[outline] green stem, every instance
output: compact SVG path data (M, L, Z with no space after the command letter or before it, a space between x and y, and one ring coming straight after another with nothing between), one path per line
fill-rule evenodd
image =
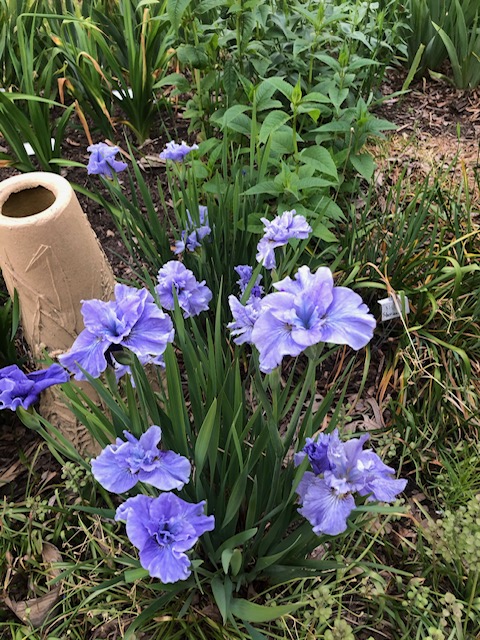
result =
M467 628L469 620L471 610L477 589L480 572L478 569L474 574L473 582L472 587L470 593L467 609L465 617L464 628L463 630L465 635L467 632Z
M298 159L298 153L297 130L297 112L295 106L294 108L294 112L292 121L293 139L293 143L295 163L296 173L298 173L299 166Z

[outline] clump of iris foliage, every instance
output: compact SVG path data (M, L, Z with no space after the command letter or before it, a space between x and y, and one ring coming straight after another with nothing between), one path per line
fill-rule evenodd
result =
M125 522L128 542L138 550L139 578L146 575L174 588L150 605L149 611L166 604L176 594L199 591L214 601L225 624L246 624L273 619L299 608L297 604L269 607L248 601L248 589L264 582L276 585L290 579L321 575L326 567L338 566L336 559L312 560L311 554L332 536L353 534L351 521L390 510L370 503L392 503L407 484L370 449L363 449L369 435L341 440L331 408L345 392L350 364L339 372L339 380L314 407L317 372L334 357L339 344L359 351L372 339L377 322L360 296L350 288L335 285L331 271L307 254L307 263L300 266L313 230L304 216L291 209L270 220L263 216L263 232L257 235L241 228L223 233L246 238L240 254L252 264L237 265L233 274L213 278L208 255L218 245L215 204L209 204L198 224L203 239L189 254L193 268L207 276L201 282L179 259L164 261L150 290L117 283L113 301L87 300L81 305L85 328L58 361L79 380L89 380L105 406L98 406L78 388L64 387L72 409L104 450L88 464L59 440L55 447L89 469L103 488L123 498L106 498L117 510L93 508L97 515ZM56 428L29 411L41 389L34 386L28 397L10 369L0 370L3 408L17 409L25 422L39 429L53 445ZM196 148L171 142L162 153L173 185L196 180L193 168L188 174L188 161ZM122 193L115 172L127 168L112 159L117 149L98 145L91 147L90 173L110 182L110 190ZM56 363L49 368L48 385L65 382L66 372ZM223 288L240 274L238 297ZM290 359L290 374L283 380L283 359ZM327 431L318 434L327 415L331 419ZM194 214L188 213L189 232L195 225Z
M19 305L6 306L0 402L41 434L64 470L58 487L33 474L23 503L3 502L1 509L1 575L8 593L11 575L24 576L31 596L43 595L52 581L40 559L43 542L53 542L64 555L59 567L63 598L39 631L17 621L0 604L0 630L13 638L59 637L190 638L339 638L466 639L479 634L480 594L474 558L478 545L478 398L480 288L478 234L467 178L456 191L446 191L440 176L405 188L402 181L387 189L373 179L374 163L365 144L393 126L374 115L382 79L392 64L410 57L411 75L428 67L439 37L449 53L458 80L474 83L478 11L467 2L450 2L454 14L467 16L471 37L466 45L462 29L419 12L418 3L354 1L222 2L169 0L165 3L39 0L32 3L0 0L0 130L8 146L1 159L19 169L67 170L74 163L86 171L79 192L105 206L131 255L134 279L116 284L114 301L83 301L84 328L69 351L43 371L26 373L15 362L13 342ZM41 390L58 383L68 405L99 446L93 456L81 456L32 408ZM150 168L141 146L174 112L190 124L183 141L168 128L169 144L155 150L157 168ZM394 291L410 300L409 316L379 323L377 301ZM85 133L85 165L64 160L61 147L70 125ZM155 199L144 180L144 170L165 172L168 189L159 185ZM75 382L88 380L99 399L95 402Z

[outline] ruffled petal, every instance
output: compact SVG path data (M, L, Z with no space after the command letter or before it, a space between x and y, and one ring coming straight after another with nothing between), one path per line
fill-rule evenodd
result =
M113 450L112 446L107 446L100 454L99 456L91 461L92 472L96 480L107 490L119 494L129 490L135 486L139 479L138 475L131 470L124 456Z
M79 368L79 366L95 378L99 377L103 371L107 368L107 361L104 355L112 342L104 338L100 338L87 330L83 330L76 339L69 352L61 355L58 358L61 364L74 374L75 380L85 380L86 378Z
M334 287L333 292L333 300L327 311L323 331L323 341L338 344L346 344L357 350L363 348L372 338L376 323L375 319L358 294L345 287Z
M363 489L359 491L360 495L364 495L371 494L368 499L369 502L375 500L389 503L394 502L398 494L405 490L407 479L396 479L391 476L384 476L375 478L366 483Z
M127 335L121 344L134 352L137 356L160 355L164 352L168 343L173 341L174 337L174 332L172 320L155 304L150 304L146 306L142 315L133 326L128 336Z
M280 364L284 355L296 356L300 354L304 347L296 343L292 335L291 308L286 309L282 307L287 306L292 297L288 294L277 293L264 297L263 302L268 308L264 307L254 325L251 336L252 343L256 346L260 355L260 368L262 372L269 373ZM270 296L277 296L276 301L282 308L270 309L268 303L273 299L267 300Z
M174 489L180 490L189 481L191 470L191 466L188 459L172 451L160 452L158 457L151 466L154 467L150 470L140 469L138 476L141 482L145 482L163 491L170 491Z
M310 482L307 488L303 490L303 500L302 507L299 511L312 525L314 533L319 535L323 533L330 535L336 535L344 532L347 528L347 519L351 512L355 507L354 499L351 494L338 494L335 490L330 488L322 478L314 477Z
M171 546L162 547L157 544L151 539L140 551L139 557L142 565L148 571L151 576L160 579L162 583L167 584L187 579L191 573L190 568L191 564L187 555L183 553L174 552Z
M33 382L37 391L40 392L49 387L56 384L61 384L67 382L70 378L70 377L63 367L57 364L53 364L45 369L36 371L26 374L26 377Z
M132 544L140 550L151 540L151 525L150 508L153 498L143 495L139 495L129 499L117 509L115 520L126 520L126 528L128 537Z
M161 440L162 432L160 427L156 425L151 425L147 430L139 439L139 443L143 449L147 450L151 450L156 449ZM126 435L128 432L125 432Z
M276 268L276 262L274 249L278 246L281 246L282 243L278 243L268 239L264 237L258 242L257 249L256 260L264 266L267 270L271 270Z
M246 343L251 343L252 330L261 310L261 302L259 298L253 298L251 303L244 305L234 296L230 295L228 299L234 321L228 324L227 327L231 332L234 337L233 341L239 345Z

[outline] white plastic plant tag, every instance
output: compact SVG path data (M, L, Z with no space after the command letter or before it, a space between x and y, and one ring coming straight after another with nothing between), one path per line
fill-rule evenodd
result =
M127 88L127 92L126 94L124 90L118 91L120 90L113 90L112 93L117 99L122 100L124 99L127 94L130 98L133 98L133 92L132 88Z
M386 321L399 317L403 314L405 316L410 312L409 301L405 295L401 297L397 295L394 300L394 293L392 295L384 299L378 301L381 306L382 315L381 320Z
M26 142L28 143L23 143L25 150L29 156L31 156L35 155L35 152L30 144L31 143ZM55 147L55 139L53 138L51 138L51 145L52 151Z

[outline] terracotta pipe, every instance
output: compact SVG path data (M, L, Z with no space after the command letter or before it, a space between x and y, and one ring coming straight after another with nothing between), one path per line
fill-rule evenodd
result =
M81 301L95 298L105 300L112 298L115 281L111 268L94 232L81 208L74 192L68 181L56 174L44 172L34 172L9 178L0 183L0 266L10 295L17 291L19 299L23 332L35 358L42 359L45 351L52 357L68 349L83 328ZM77 433L80 428L76 423L65 426L62 431L78 448L85 449L86 433ZM44 406L44 418L58 417L53 424L66 421L66 409L57 399L54 406ZM68 423L76 422L70 413Z

